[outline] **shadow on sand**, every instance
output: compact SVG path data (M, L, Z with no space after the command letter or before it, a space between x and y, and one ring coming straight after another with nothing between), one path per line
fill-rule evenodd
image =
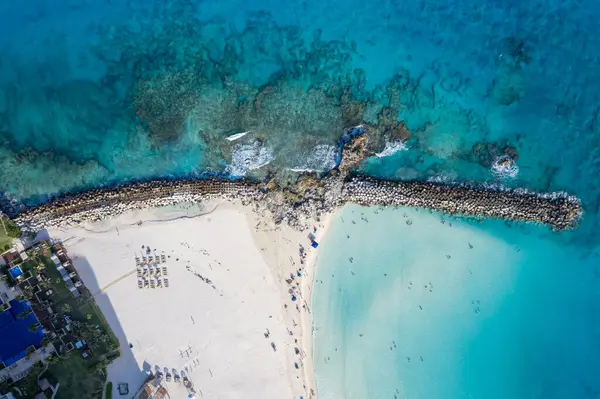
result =
M132 351L132 346L127 338L112 304L107 294L102 292L92 268L88 261L85 257L81 257L73 256L71 259L77 271L102 313L106 321L111 328L119 343L120 357L114 360L107 368L108 375L107 382L112 381L112 397L119 397L118 387L120 383L128 383L129 394L126 397L132 397L141 387L148 378L151 368L147 367L140 369ZM63 244L67 250L69 250L69 243L68 241ZM125 377L120 381L119 376ZM144 362L144 366L148 363Z
M187 379L189 371L186 367L180 370L163 365L151 364L144 359L141 368L134 355L133 350L138 343L134 338L128 339L113 305L105 290L110 290L111 286L101 287L93 268L86 257L74 254L77 244L86 239L75 236L68 237L62 240L53 239L47 231L43 230L34 238L22 242L27 248L41 241L45 240L56 243L61 242L65 248L79 276L99 308L104 318L119 342L120 357L107 366L107 382L112 382L112 397L123 397L130 398L153 376L165 377L167 381L180 382L192 389L193 383ZM129 391L125 397L119 393L119 386L123 383L127 383ZM131 253L132 261L135 254ZM97 269L100 265L94 264Z

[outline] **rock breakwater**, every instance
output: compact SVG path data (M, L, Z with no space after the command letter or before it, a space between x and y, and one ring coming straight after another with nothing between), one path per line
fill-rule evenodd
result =
M525 191L503 190L465 186L450 186L427 182L410 182L398 183L378 180L362 176L355 176L345 183L343 195L346 201L353 202L364 205L405 206L430 209L454 215L460 215L540 223L545 224L558 231L574 228L582 213L580 201L574 197L558 194L550 194L542 195Z
M306 226L307 222L348 202L369 206L407 206L429 209L450 214L483 218L497 218L515 221L541 223L559 231L575 228L582 215L581 203L577 198L558 193L546 194L531 193L524 190L505 190L463 185L452 185L429 182L399 182L380 180L351 173L367 155L368 136L362 134L355 137L344 146L342 159L338 166L322 179L313 174L302 174L295 183L282 186L273 179L267 182L235 181L220 179L159 180L125 185L108 189L98 189L73 195L63 196L40 206L23 209L13 220L24 230L37 231L44 228L76 226L82 223L98 221L134 209L202 202L218 199L252 204L258 211L269 211L277 223L284 221L298 228Z

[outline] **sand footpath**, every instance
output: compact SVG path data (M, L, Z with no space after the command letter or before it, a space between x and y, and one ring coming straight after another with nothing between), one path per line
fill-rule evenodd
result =
M141 386L148 372L187 376L194 386L197 397L224 398L316 398L312 354L312 321L310 313L310 298L317 250L310 248L309 232L319 241L323 235L330 217L325 217L302 233L285 225L274 225L268 216L258 215L252 208L223 202L213 202L201 206L182 206L130 212L102 222L65 230L50 231L51 237L63 240L84 282L90 289L121 344L121 357L108 367L108 378L113 384L115 398L118 383L128 382L131 394ZM165 260L145 269L162 271L160 276L137 276L136 259L146 256ZM187 397L187 391L181 384L165 383L172 398ZM154 288L137 286L144 280L154 280Z

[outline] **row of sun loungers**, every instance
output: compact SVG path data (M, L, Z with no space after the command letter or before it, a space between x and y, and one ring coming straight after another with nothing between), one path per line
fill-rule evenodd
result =
M162 254L161 255L136 257L135 259L136 261L136 265L140 266L141 265L148 265L166 263L167 258L166 255Z
M138 288L142 289L147 288L153 288L151 289L160 288L169 288L169 281L167 278L161 279L156 278L158 279L138 279Z
M153 277L168 276L168 268L163 266L162 268L158 267L154 268L150 267L148 268L144 268L138 267L137 270L137 274L138 278L142 278Z

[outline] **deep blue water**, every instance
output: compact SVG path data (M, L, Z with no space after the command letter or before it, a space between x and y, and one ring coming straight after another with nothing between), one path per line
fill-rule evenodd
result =
M547 237L558 245L569 241L579 260L596 251L600 201L600 78L599 4L591 0L551 1L392 1L323 0L291 1L166 1L36 0L27 2L3 2L0 7L0 191L9 199L34 203L56 193L143 178L196 175L206 172L259 176L286 168L325 169L334 162L336 143L344 128L362 121L384 129L392 120L404 121L411 133L406 150L384 158L374 157L363 164L364 173L398 179L444 178L448 180L494 183L543 191L564 190L583 199L586 214L577 232ZM493 161L506 154L516 161L519 171L515 178L499 177L491 172ZM229 142L224 137L246 131L252 132L239 141Z

